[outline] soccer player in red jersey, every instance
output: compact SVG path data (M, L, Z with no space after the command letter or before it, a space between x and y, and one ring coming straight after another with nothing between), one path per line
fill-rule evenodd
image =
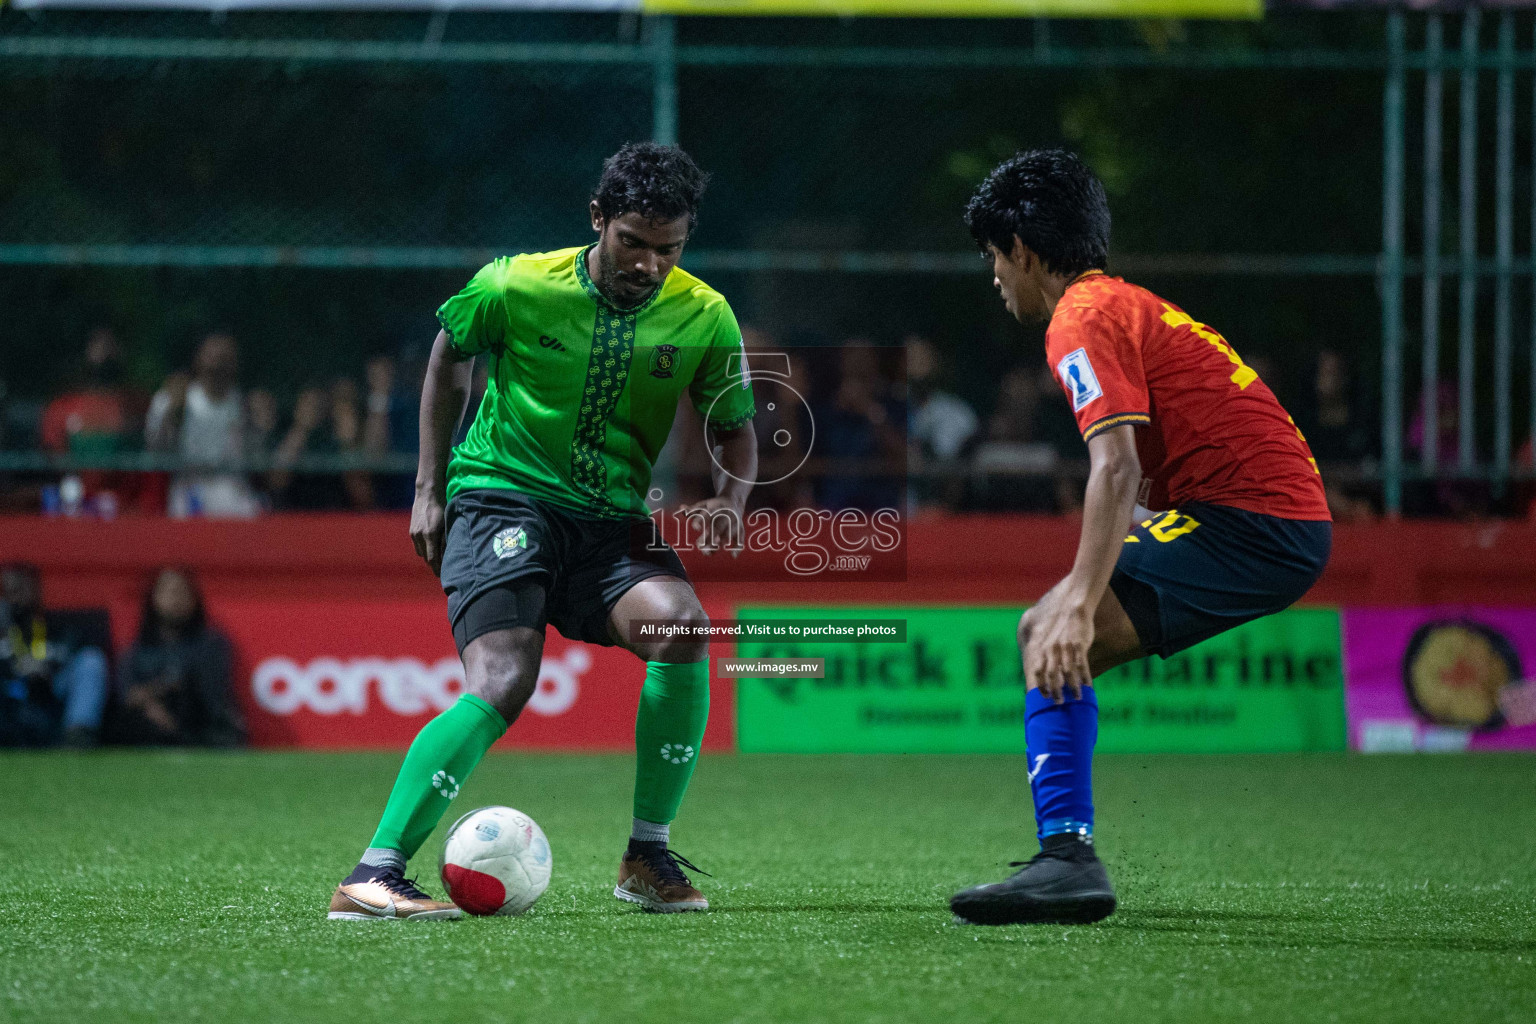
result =
M1047 321L1046 355L1072 406L1090 455L1082 531L1072 571L1021 618L1017 633L1026 679L1026 741L1041 851L1008 880L959 892L950 903L958 917L981 924L1094 922L1114 912L1115 895L1094 847L1091 760L1098 726L1094 676L1152 653L1166 657L1242 623L1283 609L1305 594L1325 568L1331 544L1331 522L1316 464L1302 435L1271 392L1220 333L1143 288L1105 274L1110 217L1103 185L1071 152L1051 150L1021 153L995 169L970 200L966 218L1009 311L1020 321ZM1138 503L1156 512L1133 524Z

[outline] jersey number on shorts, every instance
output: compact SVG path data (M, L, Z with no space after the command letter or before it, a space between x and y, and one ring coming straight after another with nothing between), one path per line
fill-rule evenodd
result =
M1171 510L1154 519L1144 521L1141 525L1154 538L1161 543L1168 543L1179 537L1189 533L1201 525L1198 521L1175 510ZM1126 543L1140 543L1140 538L1133 534L1126 537Z

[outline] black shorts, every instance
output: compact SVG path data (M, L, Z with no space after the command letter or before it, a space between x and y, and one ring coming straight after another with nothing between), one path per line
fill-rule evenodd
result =
M440 576L459 653L475 638L493 629L526 626L542 631L547 621L568 639L613 647L607 623L613 607L629 589L646 578L667 575L687 580L686 570L651 519L637 516L619 520L592 518L510 489L480 489L458 493L447 509L446 542Z
M1304 595L1322 574L1331 550L1331 522L1290 520L1224 506L1190 502L1177 510L1157 514L1135 526L1124 543L1110 585L1136 630L1144 651L1167 657L1247 621L1283 610Z

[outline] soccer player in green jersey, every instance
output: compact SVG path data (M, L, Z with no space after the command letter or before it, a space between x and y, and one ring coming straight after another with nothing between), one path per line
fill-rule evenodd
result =
M704 548L727 545L740 536L742 510L757 469L753 397L737 321L723 296L677 266L708 179L679 148L632 143L607 160L589 208L598 241L586 247L494 260L443 306L421 398L421 446L410 532L417 552L441 578L468 692L418 733L404 760L377 830L356 869L338 886L329 907L332 920L458 918L454 904L430 900L403 872L484 754L516 718L535 690L547 622L571 640L624 647L647 663L636 725L637 760L631 837L620 863L616 897L662 913L706 909L709 903L681 870L695 867L668 849L669 831L698 759L710 702L706 640L692 638L638 640L627 626L634 620L665 620L695 626L708 622L676 553L663 540L644 506L651 473L684 391L706 420L717 462L717 496L693 506L705 526ZM467 404L473 356L490 358L490 383L465 441L450 452L451 438Z

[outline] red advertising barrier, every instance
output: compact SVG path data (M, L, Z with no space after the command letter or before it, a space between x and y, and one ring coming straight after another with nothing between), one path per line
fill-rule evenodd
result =
M339 748L404 747L427 721L456 701L464 686L463 670L447 630L441 603L416 601L318 602L298 600L234 600L221 601L217 616L238 650L235 678L252 745ZM549 630L538 686L526 709L501 742L502 747L602 750L632 750L635 715L645 667L626 651L570 642ZM734 687L731 680L716 680L706 744L715 749L734 749Z
M147 574L159 564L185 564L197 569L210 599L263 596L325 600L442 599L435 581L414 554L407 536L408 519L400 514L275 516L253 521L179 521L127 517L111 522L0 516L0 560L25 559L42 567L51 602L62 606L123 605L131 615L117 625L124 637L131 631ZM783 582L730 582L716 570L702 572L701 594L730 606L745 600L778 603L1015 603L1033 601L1066 572L1074 557L1080 523L1074 516L953 516L920 517L906 525L906 582L861 582L852 574ZM1337 525L1330 568L1306 599L1309 603L1405 606L1452 602L1536 606L1536 521L1446 522L1386 522ZM748 555L731 568L760 581L767 575L752 565ZM685 563L702 570L698 555L685 552Z
M161 564L186 565L197 571L214 620L234 638L240 655L238 684L256 743L344 747L401 746L462 686L438 584L411 550L404 515L279 515L255 521L178 521L129 517L110 522L22 517L0 518L0 561L27 560L43 569L46 602L55 607L106 606L119 650L131 641L148 577ZM941 516L918 519L907 525L905 581L860 582L856 574L788 580L753 561L767 553L701 565L696 554L684 554L710 616L724 619L740 604L1017 605L1035 600L1071 566L1080 523L1073 517ZM1488 605L1536 605L1536 523L1387 522L1337 527L1332 562L1307 603L1397 606L1460 602ZM626 652L567 643L551 630L539 696L503 742L514 746L629 750L643 666ZM734 685L716 679L708 744L717 748L734 746ZM717 643L712 655L731 653Z

